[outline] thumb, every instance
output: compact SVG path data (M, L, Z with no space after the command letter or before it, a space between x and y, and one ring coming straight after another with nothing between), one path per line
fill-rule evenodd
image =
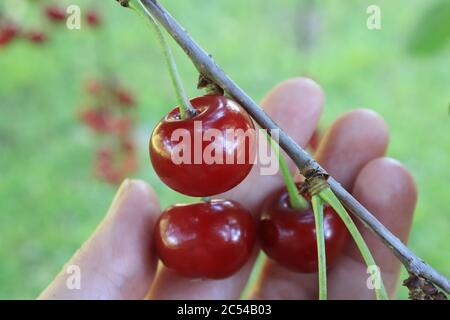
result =
M160 211L158 200L152 188L146 182L135 180L125 180L120 187L106 216L91 236L72 257L53 281L40 295L38 299L139 299L144 297L154 277L157 264L157 260L152 249L152 234L153 228Z

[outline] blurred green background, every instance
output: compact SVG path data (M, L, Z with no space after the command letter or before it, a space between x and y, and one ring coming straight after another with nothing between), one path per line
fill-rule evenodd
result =
M409 244L416 253L446 275L450 277L450 260L448 254L450 219L449 187L450 175L450 128L449 124L450 80L450 49L447 44L450 15L445 18L445 10L431 8L450 1L396 0L362 1L249 0L177 1L161 0L198 42L208 50L235 81L256 100L261 99L269 89L282 80L306 74L321 84L326 94L325 110L320 125L325 127L342 113L357 107L369 107L381 114L390 126L392 138L387 155L397 158L411 170L419 186L419 200ZM135 136L139 147L140 170L134 175L151 183L161 197L163 207L183 198L162 185L148 164L147 139L154 125L176 102L167 71L155 37L137 16L121 8L114 0L90 1L73 0L66 4L78 4L83 8L95 6L101 11L104 25L99 31L93 31L83 26L81 30L70 31L65 28L53 28L50 41L42 48L20 41L0 51L0 299L33 298L47 285L85 239L91 234L106 212L116 189L93 178L90 169L95 143L90 132L76 121L76 108L83 100L83 81L99 73L96 54L119 76L122 82L136 92L139 103L139 126ZM173 45L184 82L191 96L197 95L195 87L197 74L182 52ZM368 30L366 9L371 3L381 7L382 30ZM23 14L22 23L30 25L40 23L41 8L33 4ZM401 288L398 297L407 298L406 290ZM16 11L12 4L7 10Z

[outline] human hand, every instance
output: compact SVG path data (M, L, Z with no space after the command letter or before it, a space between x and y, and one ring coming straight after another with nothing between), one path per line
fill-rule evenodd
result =
M51 284L40 294L41 299L238 299L245 286L257 255L257 249L248 263L233 276L222 280L194 280L181 277L163 266L157 273L157 258L152 249L152 234L154 225L161 211L156 194L147 183L136 180L126 180L120 188L106 216L93 234L72 257L66 266L75 265L81 269L81 288L69 290L66 284L68 275L65 267ZM409 172L397 161L384 157L388 142L388 129L382 118L371 110L357 109L338 118L327 131L315 155L315 159L385 225L392 232L403 241L407 242L417 195L416 186ZM323 94L319 86L309 79L295 78L284 82L274 88L261 103L267 113L302 147L306 146L316 127L322 110ZM264 265L261 276L252 292L252 299L316 299L318 295L317 274L298 274L267 260ZM367 274L365 265L355 245L351 242L343 255L328 273L328 299L372 299L375 293L366 287ZM257 164L248 177L238 186L220 197L237 200L256 215L258 206L269 193L281 187L283 183L281 175L271 176L260 176ZM381 271L386 287L392 297L394 293L401 264L388 248L368 230L358 225Z

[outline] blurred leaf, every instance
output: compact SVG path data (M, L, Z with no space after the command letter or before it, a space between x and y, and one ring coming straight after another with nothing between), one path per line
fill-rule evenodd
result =
M410 39L408 47L411 53L417 55L430 55L436 53L445 47L450 38L450 0L442 0L432 4L424 13L419 20L415 30Z

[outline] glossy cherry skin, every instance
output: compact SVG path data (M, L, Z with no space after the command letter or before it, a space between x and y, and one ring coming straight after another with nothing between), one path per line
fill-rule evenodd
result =
M306 273L317 272L318 266L317 255L316 232L314 214L311 206L305 209L299 210L292 209L289 202L289 197L285 188L266 199L262 207L262 213L259 225L259 235L261 247L267 255L281 265L297 272ZM324 229L327 267L331 266L341 254L347 243L349 238L348 232L344 224L334 210L326 204L324 207ZM309 195L304 195L305 198L309 201Z
M156 225L154 233L154 242L157 254L166 267L170 268L180 275L192 278L200 278L219 279L228 277L235 273L246 263L252 252L256 236L254 220L248 211L236 202L225 200L213 200L184 205L175 205L165 210L160 217Z
M191 196L209 196L225 192L237 185L247 176L252 167L255 153L254 141L255 134L253 122L243 109L235 102L223 96L208 95L192 99L191 103L198 113L194 116L184 119L180 119L178 107L174 109L159 122L152 133L149 146L151 162L156 173L167 186L181 193ZM191 148L190 160L175 164L172 158L175 149L182 144ZM225 143L228 128L235 131L239 129L250 135L244 139L235 139L231 142ZM216 153L221 160L214 163L201 155L210 154L204 150L222 150ZM172 139L172 135L176 129L182 129L189 134L190 139ZM221 138L208 140L206 135L202 140L202 134L213 131L219 132ZM199 130L200 123L202 131ZM199 144L194 142L199 140Z

